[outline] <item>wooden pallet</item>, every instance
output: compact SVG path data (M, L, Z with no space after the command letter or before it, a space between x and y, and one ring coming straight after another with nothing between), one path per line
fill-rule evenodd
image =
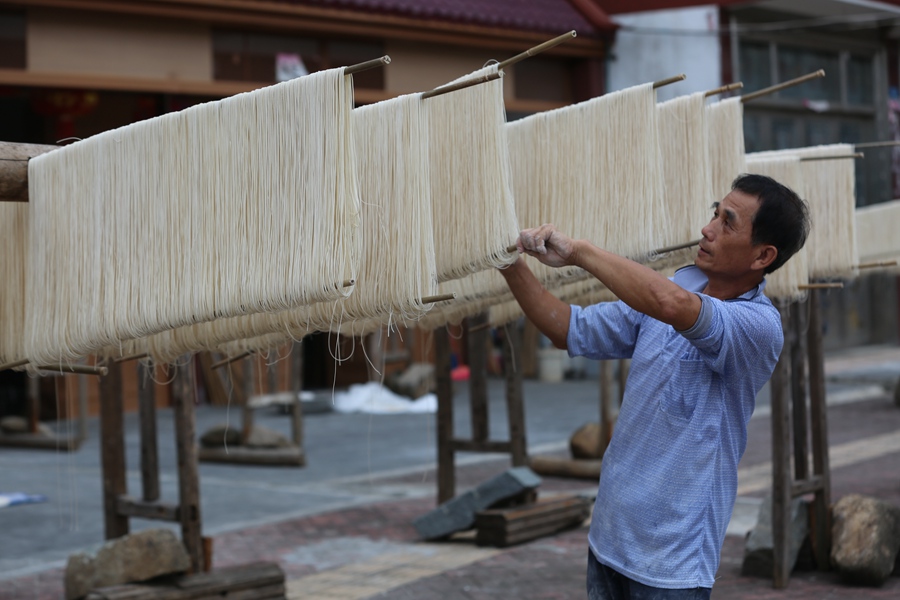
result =
M285 576L278 564L273 562L261 562L220 569L211 572L167 578L158 582L127 584L96 589L87 594L86 600L270 600L285 599Z
M556 533L563 530L580 525L590 513L591 503L588 499L575 496L539 500L533 504L507 509L491 509L477 513L475 522L476 534L476 543L481 546L490 546L505 547Z

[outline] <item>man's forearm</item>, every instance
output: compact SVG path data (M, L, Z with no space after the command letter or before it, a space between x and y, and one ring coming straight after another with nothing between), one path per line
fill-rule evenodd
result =
M673 326L679 330L689 329L696 321L700 311L700 300L696 295L686 291L660 274L647 267L615 254L603 250L584 240L580 240L575 243L574 264L586 270L598 279L626 304L637 311Z
M549 338L556 348L566 349L571 307L557 298L543 287L521 257L517 262L501 271L509 287L525 314L540 331Z

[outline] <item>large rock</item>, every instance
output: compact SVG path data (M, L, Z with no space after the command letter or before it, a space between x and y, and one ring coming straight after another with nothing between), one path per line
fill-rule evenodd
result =
M241 428L233 425L220 424L210 428L201 436L200 443L203 447L214 448L220 448L226 446L237 446L241 444Z
M186 571L190 566L190 559L184 547L172 531L165 529L152 529L124 536L108 542L99 548L95 554L85 553L74 554L69 557L65 574L65 600L72 600L83 597L92 589L147 580L158 576Z
M747 536L745 543L741 574L745 576L752 576L772 578L774 571L772 516L772 496L768 495L760 505L757 523ZM790 569L794 569L802 546L809 533L808 503L801 498L795 498L791 504L791 517L788 552Z
M900 508L874 498L852 494L844 497L833 506L832 512L833 524L831 560L843 579L849 583L874 586L882 586L894 568L900 546Z
M416 399L435 390L435 378L434 365L427 363L413 363L401 373L388 377L385 383L388 388L400 395Z
M422 539L435 539L447 536L453 533L474 527L476 513L489 508L499 502L536 489L541 483L541 478L527 467L515 467L444 503L428 513L416 519L413 524Z
M274 430L258 425L254 425L251 430L250 434L244 441L244 446L250 448L279 448L288 447L292 445L290 441L282 434Z
M574 432L570 438L569 442L570 450L572 457L578 459L595 459L602 458L602 452L600 452L601 431L601 427L599 423L589 422L584 425Z

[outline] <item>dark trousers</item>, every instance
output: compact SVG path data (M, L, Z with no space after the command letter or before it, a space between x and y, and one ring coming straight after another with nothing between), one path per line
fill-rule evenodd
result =
M587 578L587 594L588 600L710 600L711 588L668 589L651 587L637 582L598 562L590 549L588 555Z

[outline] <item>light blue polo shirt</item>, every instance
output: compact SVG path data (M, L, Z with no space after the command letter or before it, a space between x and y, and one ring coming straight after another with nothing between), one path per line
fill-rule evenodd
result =
M622 302L604 303L584 308L573 306L567 340L569 355L600 359L632 358L632 364L613 437L603 459L600 483L589 534L589 544L598 561L643 584L663 588L713 587L719 556L736 497L738 463L746 448L747 428L757 394L772 374L784 341L779 312L763 294L765 282L739 297L725 302L702 294L708 279L696 266L679 269L672 281L702 298L701 312L694 326L683 332L628 307Z

